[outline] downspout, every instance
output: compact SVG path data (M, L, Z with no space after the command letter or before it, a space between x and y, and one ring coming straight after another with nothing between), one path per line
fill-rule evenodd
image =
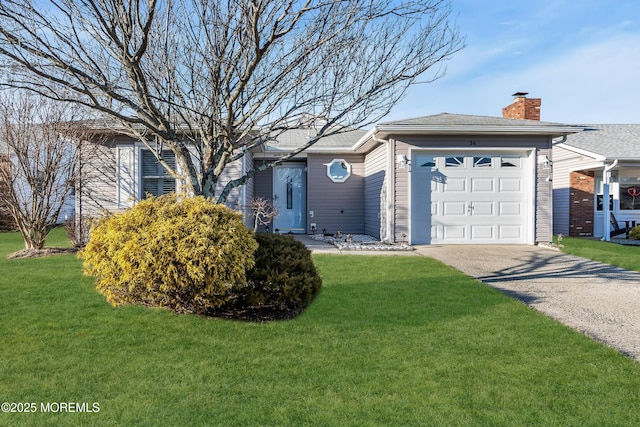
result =
M553 197L554 193L553 172L552 163L551 163L549 175L547 178L548 184L550 213L551 211L549 228L551 239L552 241L555 224L554 225L555 213L555 209L554 204L555 202ZM552 139L551 150L550 149L551 160L553 160L553 144L561 144L566 142L568 138L568 135L563 135L560 140L556 141ZM535 225L534 227L534 237L535 235ZM535 241L535 236L533 240Z
M387 187L387 198L385 201L385 236L380 236L382 241L393 243L393 218L395 214L395 202L394 185L395 177L393 149L392 148L389 140L385 140L377 137L375 135L371 135L371 137L375 142L386 145L387 155L387 168L388 172Z
M615 159L612 164L608 166L604 166L603 173L603 234L602 241L610 241L610 231L611 227L610 220L610 207L609 203L610 193L610 185L611 171L618 163L618 159Z

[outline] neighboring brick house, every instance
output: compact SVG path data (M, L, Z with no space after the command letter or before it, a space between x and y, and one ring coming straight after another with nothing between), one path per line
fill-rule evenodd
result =
M640 124L601 124L599 125L584 125L581 132L567 136L566 140L554 145L553 154L553 176L554 232L577 237L599 237L610 238L610 234L606 233L610 226L610 216L607 211L611 212L620 225L627 221L635 221L640 224ZM607 207L604 203L604 194L607 189L605 171L610 170L609 186L609 202Z

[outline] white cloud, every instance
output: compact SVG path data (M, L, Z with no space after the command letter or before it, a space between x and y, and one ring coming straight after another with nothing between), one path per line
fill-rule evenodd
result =
M390 116L391 120L443 112L500 116L502 108L511 102L511 94L517 91L528 91L531 97L542 97L542 120L567 123L640 123L640 109L636 101L640 98L640 83L637 72L640 68L640 35L628 35L609 38L589 45L577 47L560 55L555 51L555 57L542 58L539 62L526 68L519 59L497 63L489 60L505 51L473 51L449 64L450 74L431 84L417 86L409 92L408 98L395 108ZM493 68L487 69L481 66L493 63ZM518 55L511 58L520 58L524 55Z

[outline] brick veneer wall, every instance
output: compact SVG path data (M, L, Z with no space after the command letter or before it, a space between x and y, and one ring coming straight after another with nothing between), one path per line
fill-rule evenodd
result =
M595 180L593 171L576 171L570 173L570 216L569 220L570 226L569 235L575 237L593 237L594 207L594 196Z

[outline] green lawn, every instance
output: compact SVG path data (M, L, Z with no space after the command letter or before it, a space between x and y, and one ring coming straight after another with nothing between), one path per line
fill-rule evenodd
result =
M561 243L563 252L621 267L629 270L640 271L640 246L621 245L621 244L591 239L564 237Z
M53 425L202 426L206 425L345 426L483 426L567 426L640 425L640 365L513 300L430 259L420 257L320 255L314 257L324 279L324 290L311 307L296 320L261 324L175 315L162 310L139 307L112 308L93 289L91 279L81 277L79 261L71 255L39 259L7 261L5 254L21 248L20 236L0 233L0 402L43 403L60 402L99 403L99 413L0 413L0 425ZM59 231L53 238L63 241Z

